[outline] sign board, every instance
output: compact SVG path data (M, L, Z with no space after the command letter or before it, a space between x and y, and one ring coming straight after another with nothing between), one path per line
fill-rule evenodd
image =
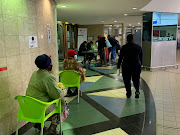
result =
M29 48L34 48L38 47L37 38L37 36L29 36Z
M51 42L51 29L50 24L47 24L47 34L48 38L47 36L48 40L49 45Z
M78 28L78 48L79 48L81 44L85 41L87 41L87 28Z

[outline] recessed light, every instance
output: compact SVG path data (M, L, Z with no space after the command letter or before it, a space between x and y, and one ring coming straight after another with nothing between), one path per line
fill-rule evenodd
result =
M134 7L135 8L131 8L134 10L138 9Z
M132 26L130 23L129 26Z
M66 8L68 6L63 6L61 7Z
M109 26L112 27L112 25Z
M127 16L129 14L124 14L124 16Z
M138 22L138 26L139 25L142 23Z
M116 22L118 21L113 21Z

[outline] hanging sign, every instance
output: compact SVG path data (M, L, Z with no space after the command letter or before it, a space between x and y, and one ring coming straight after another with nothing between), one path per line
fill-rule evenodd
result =
M51 29L50 24L47 24L47 30L48 42L50 45L51 41Z

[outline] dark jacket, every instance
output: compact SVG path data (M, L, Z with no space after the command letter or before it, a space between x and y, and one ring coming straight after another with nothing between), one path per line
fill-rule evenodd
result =
M92 50L91 44L89 42L87 45L87 50Z
M126 44L127 45L122 46L120 53L119 59L118 61L117 68L121 68L120 67L122 64L122 68L125 72L125 70L128 71L139 71L139 72L141 71L141 67L142 63L143 55L141 46L138 45L134 43L130 43L130 42Z
M102 51L104 48L105 46L106 48L105 38L102 38L97 41L98 43L98 51Z
M87 48L85 44L83 42L80 46L79 50L78 55L83 56L82 51L87 51Z
M110 43L112 46L113 47L118 44L118 42L115 38L109 37L108 39Z

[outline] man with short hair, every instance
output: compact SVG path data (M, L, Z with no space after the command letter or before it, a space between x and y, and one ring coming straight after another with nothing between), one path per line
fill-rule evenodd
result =
M119 58L117 66L117 69L120 69L120 66L122 66L122 74L125 86L127 93L126 92L127 98L130 98L131 96L131 77L133 82L133 83L136 90L135 94L135 98L139 98L139 94L140 94L139 90L140 84L140 80L141 68L143 55L141 46L138 45L134 43L133 36L132 34L131 34L127 36L127 44L123 46L122 47Z

